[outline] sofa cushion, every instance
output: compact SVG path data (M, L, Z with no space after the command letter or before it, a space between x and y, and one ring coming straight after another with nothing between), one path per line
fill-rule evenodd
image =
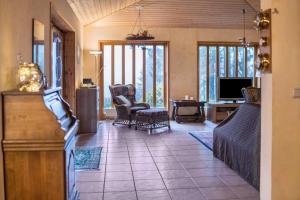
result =
M118 95L120 96L116 96L115 99L117 103L117 104L121 105L124 104L129 107L133 106L132 105L131 101L124 96L122 95Z

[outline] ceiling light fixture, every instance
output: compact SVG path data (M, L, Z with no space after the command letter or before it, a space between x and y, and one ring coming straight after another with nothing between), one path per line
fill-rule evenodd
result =
M245 47L245 48L250 46L251 42L247 42L246 37L246 23L245 19L246 11L245 9L242 9L243 19L243 37L239 39L240 42L243 47Z
M126 40L150 40L155 39L155 37L149 34L148 30L147 30L143 28L143 20L142 22L141 11L145 8L141 5L137 6L136 5L136 9L138 10L138 16L133 27L131 32L126 38ZM136 34L133 33L136 28L138 28Z

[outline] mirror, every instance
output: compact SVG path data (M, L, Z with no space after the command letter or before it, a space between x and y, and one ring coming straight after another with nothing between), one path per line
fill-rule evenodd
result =
M38 65L43 73L45 73L45 33L44 29L45 30L44 24L37 20L33 19L33 35L32 40L33 38L32 47L32 62L38 64Z

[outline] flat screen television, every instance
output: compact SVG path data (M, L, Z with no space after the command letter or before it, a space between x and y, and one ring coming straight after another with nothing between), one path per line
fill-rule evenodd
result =
M220 101L235 101L242 100L244 99L242 94L241 89L244 88L252 86L252 78L219 78L218 80L218 84L217 86L218 90L217 94L219 102Z

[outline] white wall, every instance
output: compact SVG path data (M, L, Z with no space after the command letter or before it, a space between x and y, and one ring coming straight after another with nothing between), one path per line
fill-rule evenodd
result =
M30 62L32 57L32 19L34 18L45 24L45 63L46 71L49 71L50 67L50 0L0 0L0 62L1 60L0 69L0 91L15 89L16 85L17 53L22 53L24 61ZM51 0L55 7L55 8L69 24L73 27L76 34L76 43L82 47L82 26L70 7L65 0ZM3 166L2 151L1 149L0 156L0 200L4 199L3 180ZM82 69L81 64L76 64L76 81L78 86L81 78ZM0 139L2 139L2 108L0 103ZM2 149L2 147L0 143L0 148Z
M261 200L299 200L300 198L300 140L300 98L293 98L293 88L300 88L300 67L299 63L300 53L300 0L261 0L261 7L265 9L270 8L278 8L279 14L272 14L272 74L265 75L262 79L262 143L261 172Z

